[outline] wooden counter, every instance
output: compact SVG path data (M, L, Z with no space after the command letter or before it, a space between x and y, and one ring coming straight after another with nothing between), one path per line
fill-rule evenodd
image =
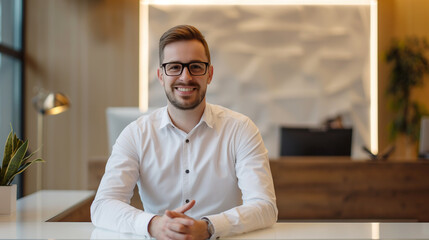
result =
M311 158L287 157L270 161L276 193L279 212L279 220L336 220L413 221L429 221L429 161L412 161L402 162L396 161L388 162L354 161L344 158Z

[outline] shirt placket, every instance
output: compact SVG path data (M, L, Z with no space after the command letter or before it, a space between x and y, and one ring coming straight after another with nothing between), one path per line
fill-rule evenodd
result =
M181 165L182 185L182 203L185 204L192 200L191 192L190 173L190 161L189 156L190 158L191 145L192 143L189 135L186 135L184 140L183 143L183 156L181 160Z

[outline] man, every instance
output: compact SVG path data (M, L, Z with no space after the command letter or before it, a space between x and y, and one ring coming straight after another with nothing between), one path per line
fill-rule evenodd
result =
M205 92L213 77L213 67L210 63L210 52L203 36L194 26L182 25L171 28L160 38L159 49L160 66L157 72L158 78L165 91L168 101L167 106L142 117L126 127L118 138L114 146L96 196L91 208L91 216L94 226L125 232L138 234L159 239L206 239L232 235L270 226L277 221L277 210L273 185L266 149L256 126L248 117L219 106L206 103ZM129 205L136 183L138 187L145 211L139 210Z

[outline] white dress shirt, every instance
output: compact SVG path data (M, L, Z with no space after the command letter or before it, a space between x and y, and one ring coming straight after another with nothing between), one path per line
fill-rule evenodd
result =
M197 204L185 214L195 219L208 218L213 225L215 232L212 238L232 235L270 226L276 222L278 212L267 152L258 129L248 117L217 105L207 104L200 121L188 134L174 126L165 107L143 116L126 127L117 139L108 162L94 201L91 207L91 218L95 226L126 233L133 233L149 237L148 224L155 215L163 215L165 210L172 210L194 199ZM136 183L138 187L140 196L144 207L144 212L129 205Z

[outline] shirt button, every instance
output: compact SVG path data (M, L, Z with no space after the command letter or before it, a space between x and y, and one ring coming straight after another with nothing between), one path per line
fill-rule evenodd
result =
M189 139L186 139L186 143L189 143Z
M187 170L184 172L188 174L188 173L191 171Z
M185 202L188 203L189 203L189 199L186 199Z

